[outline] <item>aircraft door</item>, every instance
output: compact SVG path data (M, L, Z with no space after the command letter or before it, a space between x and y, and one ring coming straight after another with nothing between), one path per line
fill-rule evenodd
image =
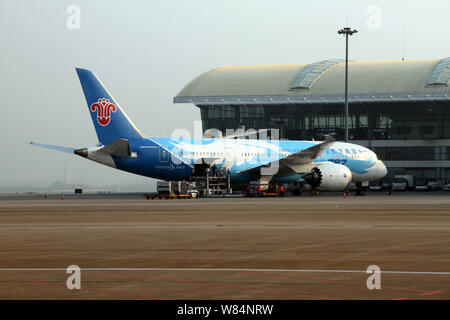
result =
M233 165L235 161L235 149L231 143L229 142L233 142L233 140L229 140L228 143L225 144L224 165L222 165L226 168L231 168Z

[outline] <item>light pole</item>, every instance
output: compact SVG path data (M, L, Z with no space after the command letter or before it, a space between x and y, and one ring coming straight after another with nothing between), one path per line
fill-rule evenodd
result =
M338 34L344 34L346 38L346 53L345 74L345 141L348 142L348 137L349 139L348 132L348 36L358 32L355 28L353 31L350 27L346 27L338 31Z

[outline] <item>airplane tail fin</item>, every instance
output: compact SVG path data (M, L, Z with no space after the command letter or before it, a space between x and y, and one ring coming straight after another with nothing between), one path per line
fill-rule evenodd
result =
M117 139L139 139L143 138L142 132L135 126L122 109L110 94L97 76L92 72L86 69L76 68L77 73L81 84L92 119L99 140L103 145L107 145Z

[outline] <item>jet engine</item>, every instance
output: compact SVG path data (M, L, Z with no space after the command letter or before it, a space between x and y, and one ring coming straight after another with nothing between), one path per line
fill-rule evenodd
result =
M313 168L310 173L303 176L303 179L310 184L313 188L324 191L341 191L345 189L348 185L352 179L352 174L348 167L340 164L324 164Z

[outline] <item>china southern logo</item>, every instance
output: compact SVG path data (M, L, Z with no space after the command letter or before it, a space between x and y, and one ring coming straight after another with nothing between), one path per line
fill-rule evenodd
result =
M103 98L102 99L98 99L98 102L93 103L90 107L91 112L96 112L97 110L97 121L100 125L105 126L109 124L111 117L111 112L115 113L117 109L115 105L111 103L110 103L109 99Z

